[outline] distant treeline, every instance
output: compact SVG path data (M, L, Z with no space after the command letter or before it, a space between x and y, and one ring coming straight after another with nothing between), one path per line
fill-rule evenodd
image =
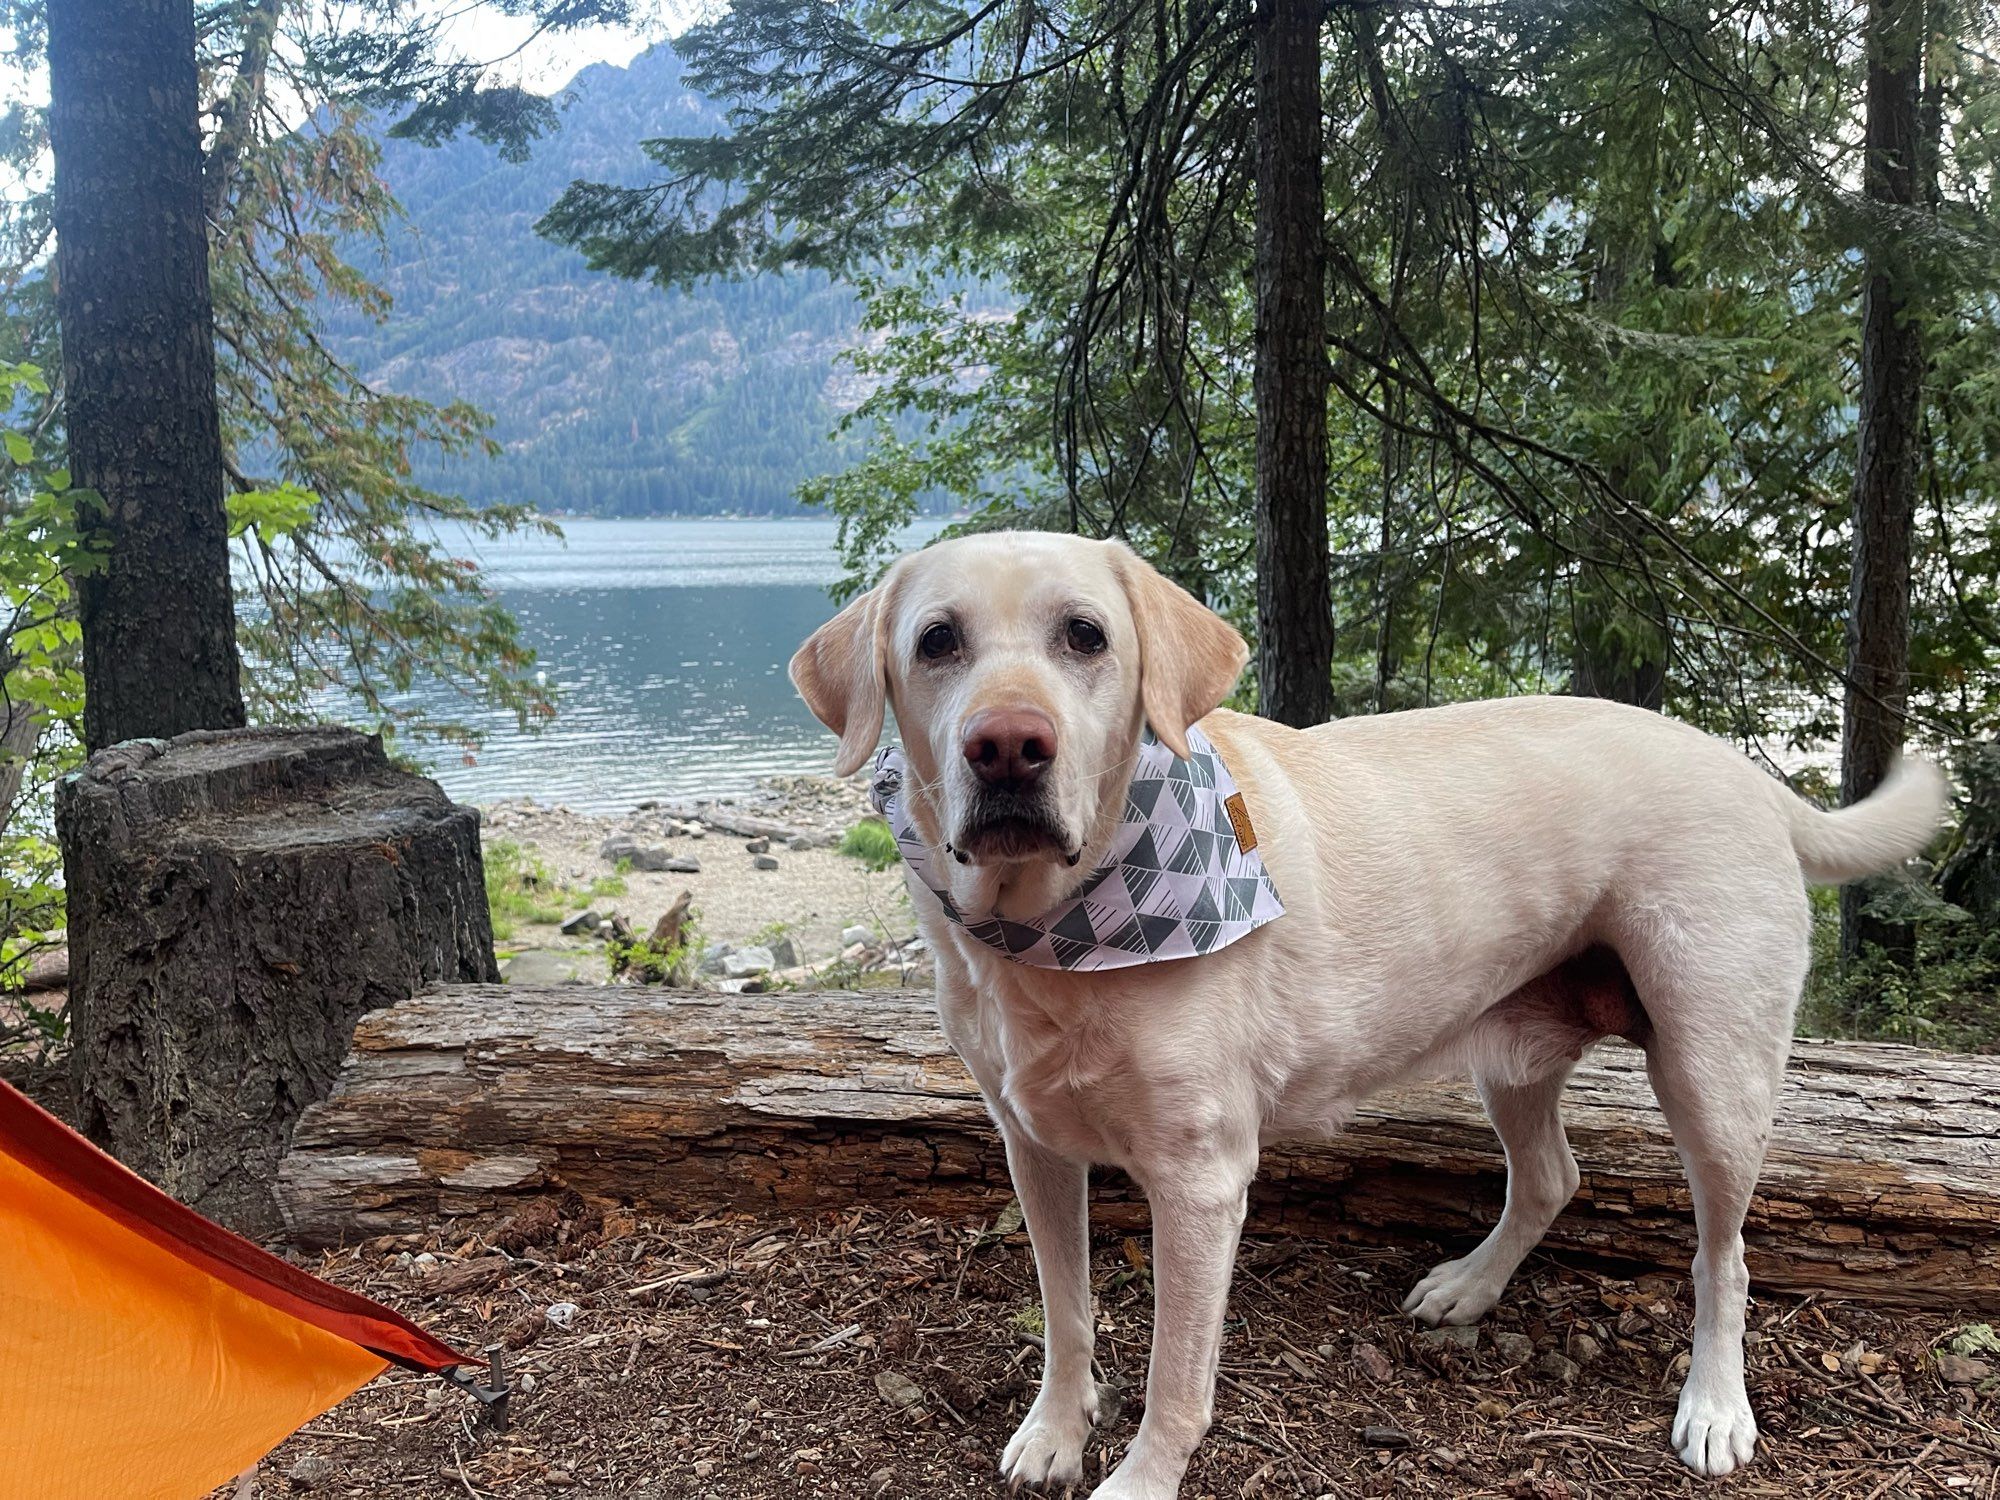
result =
M523 502L540 508L608 516L745 514L786 515L802 512L795 493L801 481L841 462L840 447L828 440L838 416L820 397L823 371L799 367L761 370L729 380L691 404L669 403L643 388L611 386L601 392L586 418L526 443L509 444L505 430L494 434L508 449L495 459L456 459L436 476L441 484L479 501Z

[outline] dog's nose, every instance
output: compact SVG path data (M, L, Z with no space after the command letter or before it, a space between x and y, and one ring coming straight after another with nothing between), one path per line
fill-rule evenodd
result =
M980 780L988 786L1024 789L1034 784L1055 758L1057 746L1055 727L1046 714L1034 709L997 709L980 712L967 724L962 745L962 753Z

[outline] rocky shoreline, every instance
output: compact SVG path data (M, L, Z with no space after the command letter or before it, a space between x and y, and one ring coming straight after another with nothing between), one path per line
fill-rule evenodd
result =
M520 799L482 807L489 861L515 858L509 845L547 871L568 905L554 922L525 921L498 942L506 978L521 983L604 982L614 977L659 977L630 961L636 939L642 961L656 950L686 944L686 963L671 981L730 991L922 981L929 970L898 869L877 872L837 849L845 832L870 813L864 782L813 776L769 778L756 792L738 797L643 802L622 816L594 815Z

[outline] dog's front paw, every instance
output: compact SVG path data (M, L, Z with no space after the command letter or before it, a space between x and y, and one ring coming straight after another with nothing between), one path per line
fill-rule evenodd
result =
M1129 1455L1097 1488L1090 1492L1089 1500L1176 1500L1180 1487L1180 1471L1184 1466L1155 1466Z
M1045 1385L1003 1452L1000 1466L1002 1477L1011 1488L1035 1485L1068 1486L1081 1481L1083 1446L1098 1416L1098 1402L1094 1386L1086 1399L1054 1395Z
M1699 1388L1692 1378L1682 1390L1670 1440L1682 1462L1697 1474L1712 1478L1726 1475L1754 1459L1758 1429L1746 1395L1739 1383L1732 1389Z
M1465 1258L1441 1263L1416 1284L1402 1305L1402 1311L1431 1326L1471 1324L1483 1317L1497 1302L1504 1289L1504 1281L1496 1284L1479 1263L1476 1253Z
M1105 1482L1090 1492L1088 1500L1175 1500L1177 1487L1163 1490L1145 1480L1126 1478L1115 1471Z

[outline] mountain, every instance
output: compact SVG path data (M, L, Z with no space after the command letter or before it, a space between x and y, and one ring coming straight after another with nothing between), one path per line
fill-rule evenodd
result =
M599 63L580 72L563 93L560 128L537 143L528 162L508 162L494 149L464 138L438 148L385 139L381 170L408 217L391 231L386 254L364 249L355 262L392 293L395 309L384 325L348 318L328 330L335 348L380 385L432 401L467 400L491 413L503 457L456 460L431 480L480 502L521 499L546 510L618 515L795 512L795 484L843 463L829 431L861 390L835 357L854 341L857 313L852 293L817 274L765 276L674 292L589 271L578 253L537 237L533 225L574 178L644 184L658 175L637 144L647 137L723 130L723 110L684 87L676 54L663 44L622 67Z

